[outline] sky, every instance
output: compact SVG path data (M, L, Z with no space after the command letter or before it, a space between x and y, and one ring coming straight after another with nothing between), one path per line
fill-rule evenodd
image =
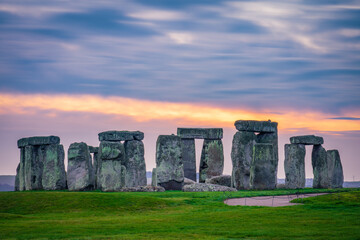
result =
M147 171L155 167L155 145L158 134L176 134L177 127L220 127L224 129L225 174L230 174L232 167L230 155L232 138L236 131L233 123L237 120L271 120L279 123L279 161L278 178L284 178L284 144L288 143L291 136L313 134L324 137L324 148L339 150L344 170L345 180L360 180L360 1L345 0L337 1L286 1L154 0L56 1L32 1L0 0L0 175L14 174L20 157L16 142L19 138L32 136L55 135L59 136L66 152L71 143L83 141L93 146L99 145L97 133L108 130L139 130L144 132L145 155ZM307 147L306 164L306 177L312 177L311 156L311 147ZM199 165L202 140L197 140L197 165Z

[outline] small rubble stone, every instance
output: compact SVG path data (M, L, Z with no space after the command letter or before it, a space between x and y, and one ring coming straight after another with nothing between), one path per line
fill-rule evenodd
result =
M181 190L183 185L184 177L184 172L182 160L181 143L181 138L177 136L173 135L160 135L157 140L156 145L156 183L161 186L168 190Z
M255 143L256 135L252 132L247 132L243 131L241 132L236 132L233 138L231 156L233 168L232 173L232 186L239 190L242 189L250 189L250 168L253 155L253 147Z
M326 150L321 146L323 145L315 145L313 146L312 155L312 162L314 179L313 180L313 188L326 188L330 187L329 184L328 168L327 159L327 155Z
M126 183L125 184L126 169L124 165L125 163L125 150L123 144L119 142L102 141L100 144L98 156L99 160L99 167L97 179L97 187L102 191L120 191L121 188L125 187Z
M182 185L187 185L197 183L191 179L185 178L184 179L184 184Z
M243 120L237 120L234 125L238 131L258 132L266 132L270 133L273 132L277 132L277 127L278 123L277 122L265 121L244 120Z
M122 192L164 192L165 190L166 189L160 186L139 186L137 187L125 187L120 189L119 191Z
M68 189L71 191L81 191L92 190L95 185L95 181L93 169L89 149L86 143L83 142L79 143L72 143L68 150L68 158L67 179Z
M144 156L144 145L142 141L134 140L129 141L125 141L124 146L126 156L124 165L126 168L126 174L125 179L126 185L124 186L129 187L146 186L147 184L146 172L146 168Z
M213 140L205 139L203 145L201 156L200 165L199 178L199 182L204 183L206 179L216 176L222 175L224 166L224 160L223 147L222 140Z
M98 134L99 137L99 141L122 141L139 140L143 140L144 138L144 133L139 131L106 131Z
M34 137L22 138L18 140L17 144L19 148L31 145L34 146L40 145L59 144L60 142L60 138L57 136L36 136Z
M318 136L312 135L304 135L302 136L295 136L290 138L290 142L293 144L297 144L312 145L320 145L324 143L324 142L323 138Z
M327 160L329 176L329 187L332 188L342 188L344 180L343 171L339 153L338 150L328 150L327 153Z
M193 139L181 139L182 153L182 158L184 169L184 177L187 178L191 179L196 182L196 165L195 146L195 140Z
M221 176L216 176L209 178L211 179L206 179L205 183L213 184L217 185L228 186L226 187L231 187L231 176L229 175L219 175Z
M275 189L276 185L276 168L277 164L275 164L273 149L274 149L272 144L256 143L253 148L253 159L251 164L250 173L250 185L251 189L262 190L271 189Z
M293 189L304 188L305 186L305 145L301 144L285 144L285 159L284 163L285 175L285 187L288 189Z
M177 135L181 137L181 138L196 139L212 139L210 140L218 139L222 139L223 137L223 129L221 128L178 128L177 131Z
M195 183L193 184L185 185L182 190L185 192L220 192L233 191L237 191L237 189L225 186L213 184L203 183Z

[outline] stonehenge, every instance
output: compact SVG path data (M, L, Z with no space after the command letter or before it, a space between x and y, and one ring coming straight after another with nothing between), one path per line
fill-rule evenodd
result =
M326 151L322 146L324 142L322 137L311 135L305 135L292 137L290 139L291 144L285 144L285 159L284 163L285 175L285 187L290 189L305 188L305 145L313 145L311 157L314 178L313 181L313 188L341 188L343 183L343 173L340 156L337 150L330 150Z
M278 158L278 145L277 122L265 121L259 121L237 120L234 125L239 132L236 132L233 138L231 156L233 166L232 175L232 186L239 190L242 189L273 189L276 187ZM268 166L267 168L260 167L261 165Z
M38 136L34 137L24 138L18 140L17 144L20 149L20 162L17 168L16 174L15 189L19 191L30 190L60 190L66 188L66 176L64 162L64 149L62 145L60 145L60 138L56 136Z
M87 191L97 189L102 191L155 192L168 190L201 191L269 190L276 188L277 180L278 154L278 123L269 121L239 120L234 123L237 132L233 136L231 152L232 170L232 175L222 175L224 170L223 133L223 128L177 128L177 135L159 135L156 144L156 168L153 168L151 185L147 185L145 157L145 151L143 141L145 133L138 131L106 131L98 134L99 146L90 146L83 142L75 142L70 145L67 152L67 172L64 163L64 147L60 143L60 138L56 136L39 136L18 139L17 145L20 150L20 162L16 168L15 191L36 190L52 190ZM314 177L313 182L313 188L342 188L344 178L340 155L338 150L326 150L322 145L325 141L321 136L307 135L290 137L290 144L285 144L284 149L285 188L292 189L305 188L305 163L306 145L313 145L311 159ZM204 139L201 154L199 170L199 184L197 178L195 148L195 139Z
M196 167L195 144L195 139L204 139L201 156L199 174L199 182L204 183L206 179L208 179L214 176L218 176L222 174L224 166L224 159L222 139L223 137L223 128L177 128L177 134L181 139L182 156L184 171L184 176L196 182Z

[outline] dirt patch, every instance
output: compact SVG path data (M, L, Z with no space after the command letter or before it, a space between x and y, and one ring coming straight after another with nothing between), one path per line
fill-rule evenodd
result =
M304 198L317 196L321 195L330 194L328 193L315 193L311 194L295 194L289 195L269 196L253 197L237 198L225 199L224 203L231 206L243 205L244 206L262 206L275 207L288 206L302 204L300 203L290 203L291 200L298 198Z

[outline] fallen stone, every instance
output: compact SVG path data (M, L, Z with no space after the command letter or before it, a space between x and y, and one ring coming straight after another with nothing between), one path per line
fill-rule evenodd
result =
M285 144L285 159L284 163L285 175L285 188L290 189L295 189L304 188L305 186L305 155L306 151L305 149L305 145L301 144Z
M265 121L244 120L243 120L237 120L234 125L238 131L258 132L269 132L267 133L273 132L277 132L277 127L278 123L277 122Z
M237 191L237 189L229 187L214 184L202 183L193 183L195 184L185 185L182 190L185 192L220 192L233 191Z
M222 139L223 137L223 129L221 128L178 128L177 131L177 135L181 137L181 138L194 139Z
M195 146L195 140L193 139L181 139L182 153L182 160L184 168L184 177L187 178L191 179L196 182L196 165Z
M44 145L55 144L59 144L60 142L60 138L57 136L35 136L37 137L33 137L23 138L19 139L17 143L18 147L19 148L20 148L31 145L35 146L38 145Z
M99 141L122 141L139 140L143 140L144 136L144 133L139 131L106 131L98 134L99 138Z
M326 150L321 146L323 145L315 145L313 146L312 155L312 162L314 179L313 180L313 188L329 188L330 186L328 172L327 155Z
M256 143L253 148L253 159L251 163L250 174L250 185L251 189L262 190L271 189L275 189L276 185L276 167L273 150L274 149L272 144Z
M139 186L137 187L125 187L120 189L119 191L122 192L164 192L165 190L166 189L160 186Z
M68 150L68 156L67 179L67 183L69 191L85 191L94 189L95 183L94 174L89 149L86 143L80 142L82 143L72 143Z
M311 135L305 135L301 136L295 136L290 138L290 142L293 144L297 144L312 145L320 145L324 143L324 141L322 137Z
M338 150L328 150L327 153L327 160L329 176L330 188L342 188L344 180L343 171L339 153Z
M188 185L196 183L196 182L190 179L186 178L184 178L184 184L182 185Z
M221 176L216 176L209 178L211 179L206 179L205 183L219 185L224 186L231 187L231 176L229 175L219 175Z
M201 156L200 164L199 177L199 182L204 183L206 179L216 176L222 175L224 166L224 162L223 145L221 140L213 140L205 139L203 145Z
M177 136L173 135L160 135L157 140L156 145L156 183L161 186L168 190L181 190L183 185L184 177L184 172L182 160L181 143L181 138Z
M232 186L239 190L242 189L250 189L250 168L253 155L253 147L255 143L256 135L252 132L236 132L233 138L231 156L233 168L232 173Z
M43 164L42 185L44 190L61 190L66 189L66 175L64 161L64 150L63 145L55 144L50 145L46 145L43 158Z
M126 185L124 186L129 187L146 186L147 184L146 172L146 168L144 156L144 145L142 141L136 140L129 141L125 141L124 146L126 155L125 160L124 166L126 167L126 174L125 179Z
M126 173L126 169L124 165L125 163L125 150L123 144L119 142L102 141L100 144L98 156L99 162L99 167L97 179L97 187L102 191L107 191L105 192L114 191L120 191L126 184L125 179Z

